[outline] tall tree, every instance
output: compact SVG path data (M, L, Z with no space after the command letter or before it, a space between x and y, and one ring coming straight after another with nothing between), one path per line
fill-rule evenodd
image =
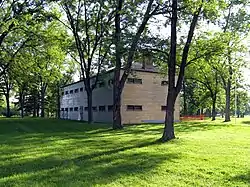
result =
M152 0L146 1L139 1L131 6L127 1L121 0L116 0L115 23L115 63L113 91L113 129L122 129L123 127L121 116L121 96L124 86L126 80L131 70L132 63L134 59L135 53L137 49L137 46L142 34L145 29L150 18L155 15L160 13L161 7L160 2ZM124 63L123 72L121 75L122 63L122 57L124 54L124 50L125 46L123 44L122 35L124 35L123 30L125 29L121 25L125 26L131 25L136 27L136 32L132 34L131 39L129 42L128 47L126 51L127 55L125 62ZM132 11L127 14L122 12L125 12L125 8L131 10L131 7L134 11L134 15L137 16L136 11L138 11L137 7L141 7L145 7L144 15L141 15L141 19L139 22L137 17L131 19L130 15ZM122 20L126 20L125 25ZM137 24L132 24L135 22Z
M179 0L172 0L171 9L171 19L170 17L171 26L170 49L169 58L167 62L168 64L168 79L169 83L168 87L167 102L164 131L161 140L164 142L175 138L174 127L174 105L177 97L181 89L184 76L185 70L188 64L188 58L189 52L193 38L194 34L199 18L203 17L204 18L210 18L215 19L218 12L221 1L205 1L199 0L194 4L190 1L177 2ZM177 63L177 34L178 16L180 16L191 22L189 28L188 34L184 45L182 49L182 54L180 59L180 63ZM179 68L177 73L177 64ZM176 75L178 75L177 82L176 79Z
M92 123L93 119L92 104L92 94L97 84L100 72L107 61L107 55L110 51L110 47L112 43L112 33L110 29L111 23L114 16L114 12L111 5L109 1L104 1L100 0L90 1L89 0L79 1L72 0L70 1L60 1L61 5L67 16L67 20L69 25L68 27L72 33L74 38L74 44L77 50L78 58L73 58L79 63L82 77L87 95L88 105L88 123ZM94 73L96 74L95 79L91 79Z

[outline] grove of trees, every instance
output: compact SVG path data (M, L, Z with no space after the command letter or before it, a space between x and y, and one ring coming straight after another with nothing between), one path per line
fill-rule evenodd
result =
M164 142L175 138L174 127L174 107L177 96L181 94L181 115L187 115L206 114L215 121L217 114L221 114L227 123L236 110L237 117L242 117L249 112L247 87L243 79L243 69L247 67L247 56L249 50L247 44L248 34L250 27L249 0L243 0L143 0L134 1L122 0L77 0L35 0L23 1L8 0L0 2L0 101L2 114L9 118L15 113L21 116L46 117L60 117L60 102L61 86L73 82L77 72L79 72L88 97L88 123L93 123L92 100L92 94L98 82L100 73L114 66L113 89L113 129L123 129L121 110L121 97L125 83L133 65L140 55L148 51L152 54L155 63L159 68L161 73L168 76L168 93L166 97L166 109L165 124L161 140ZM91 76L96 75L95 83L91 84ZM121 75L122 67L124 71Z

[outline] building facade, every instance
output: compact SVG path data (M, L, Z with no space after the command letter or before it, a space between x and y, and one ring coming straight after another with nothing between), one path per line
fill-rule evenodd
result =
M122 122L125 124L150 123L163 123L165 116L167 88L168 90L168 83L165 77L153 69L143 67L141 68L133 68L132 71L127 80L122 94L121 107ZM83 81L79 81L65 86L62 88L61 107L61 119L80 120L87 121L88 117L87 96ZM113 115L112 111L113 109L113 69L103 74L99 77L99 81L96 88L93 91L93 121L98 122L111 123ZM179 121L180 117L180 99L178 95L175 106L174 117L175 121ZM93 77L91 81L95 82L95 77Z

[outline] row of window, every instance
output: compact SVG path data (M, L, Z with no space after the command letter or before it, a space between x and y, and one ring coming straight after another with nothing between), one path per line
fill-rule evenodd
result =
M69 91L62 92L62 95L66 95L76 93L83 92L83 87L79 88L77 88L73 90L73 89ZM134 78L128 78L127 81L128 84L142 84L142 79ZM105 83L104 81L100 81L97 83L97 87L102 88L100 87L105 87ZM165 86L168 85L168 81L161 81L161 86ZM111 78L108 82L109 85L112 85L113 84L113 80Z
M127 111L142 111L142 105L127 105ZM98 108L95 106L92 107L92 110L95 112L97 112L99 108L100 113L101 112L105 112L106 111L106 107L104 104L103 106L99 106ZM61 108L61 111L78 111L79 108L77 107L73 107L69 108ZM107 109L109 112L112 111L113 111L113 105L109 105L108 104ZM164 111L166 111L166 106L161 106L161 110ZM84 107L84 110L87 111L88 111L88 107Z

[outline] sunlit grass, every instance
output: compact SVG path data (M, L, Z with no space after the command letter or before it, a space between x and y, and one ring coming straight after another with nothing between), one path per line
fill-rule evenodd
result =
M0 118L0 186L124 186L250 186L250 118L238 119L234 125L234 118L231 123L223 123L221 118L214 122L209 121L183 122L175 125L177 139L167 143L159 143L155 141L161 137L163 125L146 125L129 126L120 131L112 131L109 125L100 124L90 125L79 122L54 120L28 119L8 119Z

